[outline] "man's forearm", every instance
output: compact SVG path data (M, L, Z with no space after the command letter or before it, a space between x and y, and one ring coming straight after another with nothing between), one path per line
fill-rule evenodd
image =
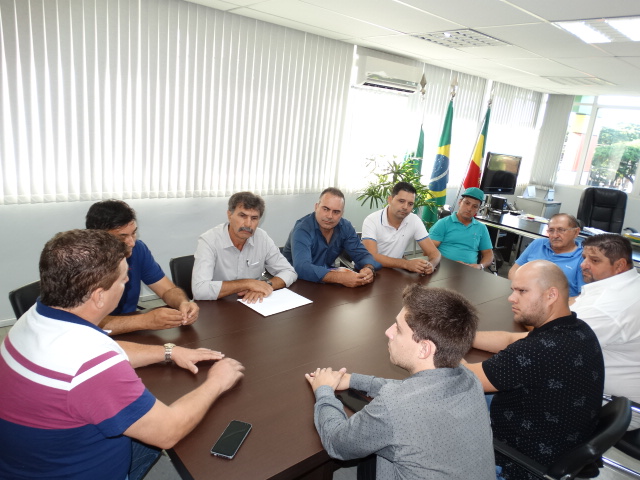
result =
M174 287L166 291L162 296L162 300L169 306L175 309L179 309L180 305L184 302L188 302L190 301L186 294L183 290L178 287Z
M140 344L132 342L122 341L116 341L126 353L133 368L136 368L161 362L165 360L165 350L164 345L152 345Z
M478 331L472 345L475 348L489 352L496 353L508 347L512 343L527 336L528 332L518 332L520 333L501 331Z
M108 331L109 335L117 335L135 331L149 329L150 322L148 316L151 312L144 314L136 314L117 316L106 316L98 326L104 330Z
M384 267L390 268L394 268L407 269L407 260L402 258L397 258L391 257L377 253L376 254L372 254L373 258L378 262Z

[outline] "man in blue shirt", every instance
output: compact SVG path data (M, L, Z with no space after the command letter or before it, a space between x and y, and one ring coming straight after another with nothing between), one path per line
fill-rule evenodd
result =
M154 259L148 247L141 241L136 239L138 229L135 211L123 201L111 199L95 203L90 208L86 217L86 228L104 230L118 238L127 247L128 281L117 307L98 325L112 335L147 329L157 330L192 324L197 320L199 311L197 304L191 302L185 293L166 277L161 268ZM136 311L141 289L141 281L145 283L154 293L166 303L168 307L155 309L143 314L122 316Z
M477 269L483 269L489 267L493 260L492 243L486 226L474 219L484 199L484 192L478 188L472 187L464 190L458 204L458 211L437 221L430 229L429 234L434 244L440 251L443 257L460 262Z
M375 270L382 267L364 247L351 223L342 217L344 211L345 199L343 194L338 188L327 188L322 193L313 213L298 220L290 234L283 251L284 256L293 266L300 278L314 282L335 283L350 287L362 286L374 282ZM345 268L334 268L337 257L344 251L348 252L354 262L356 271Z
M532 260L544 259L553 262L561 268L568 280L570 289L570 297L578 296L584 282L580 266L582 262L582 245L576 241L580 230L577 219L570 214L560 213L551 217L547 230L548 238L540 238L533 241L520 256L509 271L508 278L512 280L515 273L521 266Z

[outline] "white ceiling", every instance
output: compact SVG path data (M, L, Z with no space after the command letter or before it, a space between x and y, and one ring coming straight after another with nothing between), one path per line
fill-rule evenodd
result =
M373 0L189 0L206 6L378 50L420 60L427 63L542 92L580 95L640 95L640 42L632 42L589 45L551 23L557 21L640 15L640 0ZM506 42L508 46L451 49L415 38L411 34L432 33L465 28L471 29ZM563 85L551 79L560 77L574 85ZM595 81L606 85L589 85Z

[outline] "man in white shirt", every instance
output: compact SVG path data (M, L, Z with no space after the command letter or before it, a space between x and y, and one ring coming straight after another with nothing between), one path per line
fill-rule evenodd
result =
M596 334L603 350L605 369L605 381L604 392L609 395L624 396L636 402L640 402L640 276L633 265L631 244L628 239L620 235L608 233L587 238L583 243L583 262L581 266L585 283L581 293L570 308L591 327ZM640 416L634 415L629 429L640 428Z
M425 275L432 273L439 263L441 258L441 254L431 240L424 224L420 218L412 212L415 203L416 189L410 184L406 182L399 182L393 188L391 194L388 198L388 206L382 210L370 214L364 221L362 229L362 242L375 259L385 267L399 268ZM417 242L427 260L423 258L405 259L404 254L411 239Z
M195 300L215 300L235 293L249 303L254 303L268 296L275 290L290 286L297 278L296 272L264 230L257 228L265 209L265 203L261 197L250 192L237 192L229 199L227 215L228 222L217 226L202 234L198 240L192 277L192 289ZM265 269L274 277L270 279L261 279Z

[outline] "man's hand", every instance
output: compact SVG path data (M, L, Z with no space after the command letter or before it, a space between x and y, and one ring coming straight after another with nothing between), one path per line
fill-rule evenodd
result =
M346 373L346 368L342 368L337 371L333 371L332 368L318 368L316 371L309 374L305 374L305 377L311 386L314 392L321 386L326 385L330 386L334 391L338 389L341 390L345 389L349 387L350 375L344 382L343 379Z
M416 258L414 259L406 260L406 265L405 269L412 272L418 273L422 275L425 275L433 273L434 269L433 265L428 261L422 258Z
M153 310L145 314L147 322L147 329L158 330L172 328L180 326L183 324L183 314L178 310L167 307L161 307Z
M244 366L239 362L230 358L225 358L213 365L209 370L207 380L215 380L220 386L223 392L232 388L244 375Z
M171 356L172 360L179 366L190 371L195 374L199 371L195 364L201 361L215 361L223 359L225 356L220 352L204 348L190 349L177 346L172 349Z
M251 303L262 302L262 299L269 296L273 291L273 287L267 283L263 281L257 280L250 280L249 289L243 291L236 294L243 299L246 303Z
M182 325L188 325L192 324L197 320L199 313L199 306L194 302L189 301L185 302L182 302L179 307L179 310L182 315Z
M483 270L484 269L481 264L475 263L477 264L472 264L460 261L457 262L471 267L479 270Z

